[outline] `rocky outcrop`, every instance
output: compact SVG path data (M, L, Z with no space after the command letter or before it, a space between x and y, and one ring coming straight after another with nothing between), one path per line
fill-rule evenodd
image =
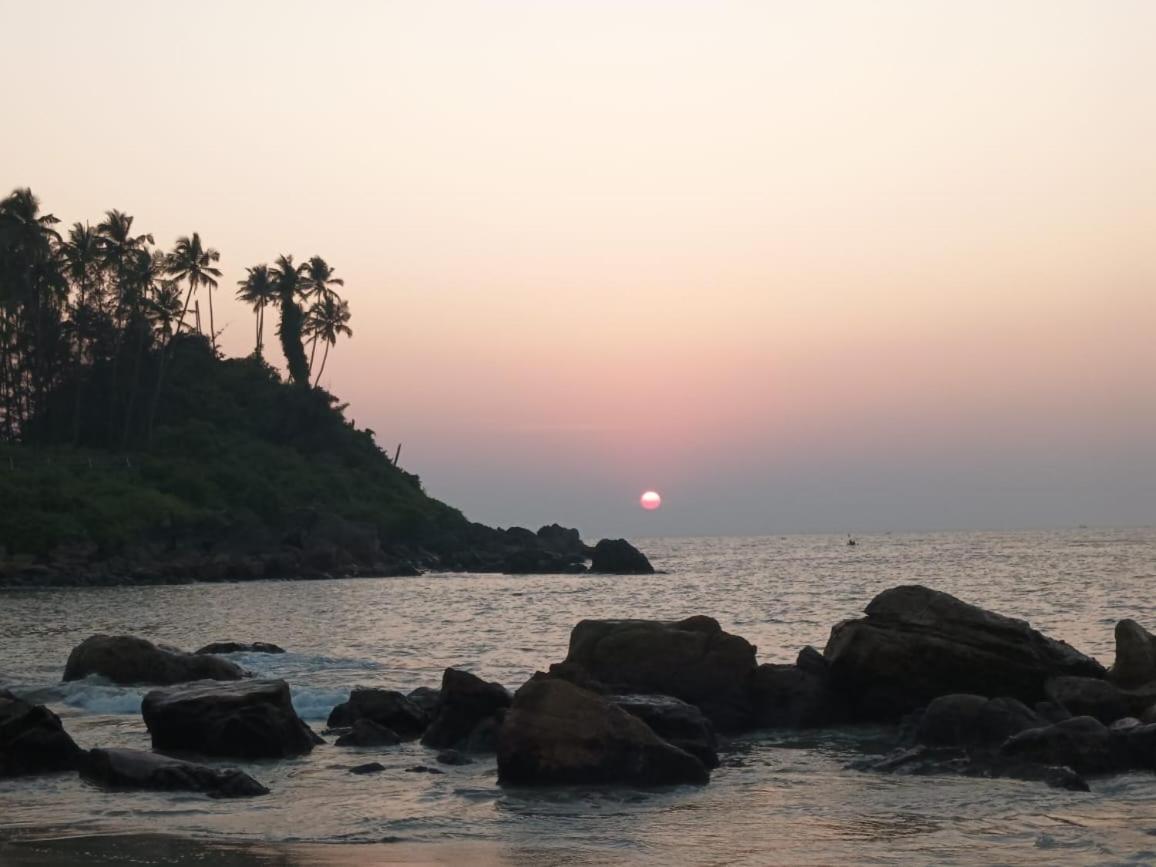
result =
M359 720L367 720L390 729L402 738L411 739L419 737L431 722L432 714L408 696L396 691L372 688L356 688L351 693L349 700L335 707L329 716L327 724L331 727L349 727Z
M604 685L611 692L670 695L697 706L722 731L744 729L752 724L754 716L750 687L756 668L756 648L744 639L723 631L717 621L704 615L675 622L636 620L583 620L571 632L568 655L561 667L570 671L567 679L574 679L577 672Z
M653 574L655 570L645 555L624 539L601 539L592 550L590 571L595 573L616 574Z
M795 665L765 664L758 666L751 683L751 690L755 725L766 728L808 728L829 726L844 721L848 714L845 701L831 686L829 667L825 659L812 647L803 648Z
M17 698L10 692L0 690L0 778L48 773L75 769L83 752L65 731L59 718L45 706L32 704Z
M1025 730L1046 725L1046 721L1020 701L1004 697L992 699L973 694L954 694L937 698L921 713L914 729L913 736L916 743L931 747L998 747L1011 736Z
M446 749L460 744L471 750L468 742L475 730L486 725L496 726L495 720L511 705L511 695L502 685L484 681L471 673L447 667L443 675L438 712L421 739L422 744L433 749ZM484 746L479 737L474 737L473 750L480 751Z
M352 725L349 731L336 739L335 745L341 747L370 747L393 746L402 742L398 734L388 727L368 719L357 719Z
M310 752L321 740L298 716L293 707L287 684L281 680L251 680L238 683L204 683L151 691L143 698L142 713L156 750L186 750L206 755L251 759L295 756Z
M1044 765L1061 765L1070 767L1082 774L1106 774L1121 768L1120 755L1114 749L1112 733L1100 721L1088 716L1080 716L1045 727L1029 729L1012 736L1001 746L1000 753L1005 756Z
M1156 681L1156 638L1134 620L1126 619L1118 622L1115 628L1116 651L1114 663L1107 675L1111 681L1122 688L1133 688Z
M91 675L98 675L118 684L166 685L201 680L235 681L247 676L244 670L232 662L212 655L197 655L158 645L141 638L129 636L111 636L98 634L87 638L70 653L63 676L64 681L78 680Z
M945 593L918 586L903 586L882 592L866 607L866 618L843 622L833 629L824 654L830 666L832 687L850 699L852 718L862 720L894 720L941 695L965 693L1012 697L1028 703L1044 699L1047 679L1058 676L1104 677L1103 666L1062 642L1047 638L1024 622L969 605Z
M210 643L194 652L199 655L212 654L249 653L284 654L285 650L277 645L264 642L243 643L229 641Z
M698 758L707 769L719 767L718 740L713 725L697 707L670 696L656 695L620 695L608 697L612 703L646 723L660 738Z
M232 798L258 796L268 794L269 790L245 772L234 768L212 768L149 752L126 749L93 749L86 754L79 768L81 777L90 782L103 788L119 790L187 791L202 792L214 798Z
M709 773L696 757L660 739L643 721L620 708L602 696L556 678L533 679L519 690L501 727L497 754L500 783L513 785L626 784L648 786L685 783L702 784L709 780Z

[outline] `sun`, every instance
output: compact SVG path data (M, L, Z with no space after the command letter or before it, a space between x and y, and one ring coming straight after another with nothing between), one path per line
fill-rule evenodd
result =
M658 510L661 506L662 502L662 498L656 491L648 490L642 494L639 501L642 508L649 511Z

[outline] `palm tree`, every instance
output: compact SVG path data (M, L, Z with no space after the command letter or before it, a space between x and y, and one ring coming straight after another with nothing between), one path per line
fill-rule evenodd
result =
M138 311L144 298L136 290L140 288L128 277L130 271L141 266L140 259L145 256L152 257L145 245L155 243L152 234L132 235L133 217L113 208L106 212L105 218L97 227L103 265L115 276L116 312L118 318L129 318Z
M292 256L282 255L277 260L271 271L281 315L278 331L291 380L299 386L309 386L310 374L302 341L303 315L297 300L309 290L309 284L306 275L306 265L295 265Z
M339 298L334 294L326 294L310 308L306 327L315 341L319 339L326 344L321 364L314 384L319 383L326 363L330 347L334 345L339 335L353 336L348 324L351 317L348 302Z
M211 264L220 260L219 252L212 248L204 248L198 232L191 235L178 238L173 251L169 256L166 269L167 273L177 281L185 280L188 284L188 289L180 319L177 323L177 335L185 319L192 296L200 285L205 285L209 290L210 324L210 342L215 354L216 349L212 301L212 290L218 286L217 278L221 276L221 271Z
M148 300L146 311L150 322L157 328L163 337L166 345L172 337L174 332L174 324L179 323L183 314L182 307L182 294L178 283L173 280L163 280L156 288Z
M237 298L253 306L256 316L256 339L255 354L261 358L263 350L263 328L265 307L271 303L277 303L278 291L268 265L260 264L246 269L248 273L245 279L238 281Z
M343 279L334 277L334 272L331 266L320 256L312 256L306 264L306 273L308 289L306 295L310 299L316 304L328 297L339 297L334 286L344 286ZM309 364L309 370L312 372L318 335L315 332L310 343Z
M85 324L90 315L94 292L99 290L98 282L102 259L101 250L101 237L91 226L77 222L70 228L68 238L60 244L59 251L64 275L77 289L77 299L75 303L73 316L76 335L75 368L75 396L73 420L73 444L78 442L84 384ZM93 306L99 307L99 297Z

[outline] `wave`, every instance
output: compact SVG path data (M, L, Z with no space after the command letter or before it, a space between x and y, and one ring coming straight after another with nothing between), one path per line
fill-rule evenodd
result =
M108 715L120 715L139 714L143 697L152 687L142 686L127 687L114 684L102 678L91 676L82 680L39 687L21 688L14 691L18 696L36 704L60 704L95 714Z
M303 720L326 720L334 707L348 699L351 691L349 687L311 687L305 686L297 687L290 687L293 704L298 714Z

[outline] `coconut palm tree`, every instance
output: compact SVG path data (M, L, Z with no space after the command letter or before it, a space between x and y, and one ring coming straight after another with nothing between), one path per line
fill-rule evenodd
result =
M161 334L166 345L174 334L174 324L179 323L183 313L182 302L182 294L178 283L174 280L162 280L155 289L148 301L146 311L150 322Z
M310 289L306 274L307 264L295 265L292 256L282 255L277 260L271 271L280 310L280 320L278 331L292 381L301 386L309 386L310 374L302 340L303 326L303 314L298 301Z
M113 208L106 212L105 218L97 227L103 265L113 275L115 282L115 314L117 319L123 322L139 311L144 298L139 293L139 282L129 278L129 272L142 267L141 257L152 257L147 246L154 243L153 235L147 234L132 235L133 217Z
M307 320L307 328L315 341L319 339L326 345L315 382L319 384L328 356L330 347L334 345L339 335L353 336L348 324L351 317L348 302L339 298L334 294L327 293L310 308Z
M188 290L175 334L179 334L192 297L202 284L209 289L210 326L210 342L215 354L216 350L212 298L212 290L217 287L221 271L212 264L220 260L220 256L217 250L204 247L198 233L194 232L191 236L183 236L177 239L173 252L169 255L166 267L167 274L177 281L185 280L188 284Z
M256 315L256 339L255 354L262 358L263 348L263 335L264 311L268 304L277 302L278 292L268 265L260 264L246 269L247 277L238 282L237 298L252 306Z
M320 302L327 297L339 297L335 287L344 285L344 280L335 276L332 268L321 256L312 256L306 264L306 276L308 284L307 298L316 304ZM317 341L317 336L315 332L310 342L309 363L309 369L312 373Z
M100 307L100 276L102 259L101 238L98 232L89 225L76 222L69 230L68 238L59 245L59 252L64 276L78 291L73 313L76 343L75 352L75 394L73 420L73 444L78 441L84 386L85 326L93 311Z

